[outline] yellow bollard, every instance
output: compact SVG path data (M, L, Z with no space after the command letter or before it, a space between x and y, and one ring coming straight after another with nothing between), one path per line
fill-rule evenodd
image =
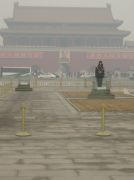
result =
M8 95L9 90L8 87L8 83L5 84L6 91L6 95Z
M84 82L84 86L86 89L87 85L87 79L85 77Z
M59 84L61 88L63 85L63 74L62 72L60 79L59 78L60 83L59 81L60 84Z
M1 96L4 97L5 95L5 87L4 86L5 84L2 78L1 85Z
M4 86L3 91L4 89L4 95L6 96L8 93L8 85L4 80Z
M9 84L5 83L5 92L7 96L8 94L8 85Z
M37 88L38 87L37 82L37 78L35 76L33 83L33 88Z
M1 86L1 95L3 98L4 94L4 88L5 87Z
M0 86L0 97L2 97L2 86Z
M101 118L101 130L95 135L100 136L109 136L112 134L110 132L106 131L105 120L105 107L103 103L102 105Z
M8 81L8 93L10 93L10 83Z
M38 87L37 78L35 80L35 88L37 88Z
M30 136L31 135L26 129L26 108L23 104L21 109L22 121L22 128L21 126L22 130L17 133L16 132L16 136L22 136L20 137L26 136Z
M3 82L2 91L4 93L2 93L4 97L6 94L5 82Z
M38 82L36 76L33 80L32 78L32 86L33 88L37 88L38 86Z
M60 82L60 87L62 87L62 83L63 81L61 77Z
M13 85L13 81L11 81L10 84L11 92L14 90Z

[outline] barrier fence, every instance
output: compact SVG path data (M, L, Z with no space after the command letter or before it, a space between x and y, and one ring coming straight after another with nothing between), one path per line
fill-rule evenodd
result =
M63 87L61 86L66 87L91 87L92 83L91 81L87 80L78 80L80 79L76 80L78 79L74 80L69 80L71 79L67 80L66 79L60 80L61 79L52 80L40 80L32 79L31 82L31 86L34 87L47 87L45 86L54 87Z
M80 87L87 88L91 89L92 87L92 80L90 79L37 79L31 78L30 81L31 87L35 88L46 87ZM122 79L112 79L111 82L111 88L119 88L117 89L128 88L133 89L134 87L134 80ZM6 90L10 87L12 89L16 87L17 87L18 83L18 79L14 79L2 78L0 80L0 92Z
M27 129L27 124L26 126L27 122L26 124L27 120L27 113L26 113L28 110L25 104L22 104L20 108L21 119L20 130L14 135L22 137L30 136L32 135ZM101 107L100 111L99 109L100 117L100 125L99 132L96 133L97 136L110 136L112 135L111 132L107 131L106 128L107 130L106 125L106 121L107 121L105 117L106 111L108 107L104 104L102 104ZM99 122L98 123L99 125Z
M67 79L59 80L61 79L51 80L44 80L36 79L38 80L32 79L31 80L31 86L34 87L81 87L90 88L91 90L92 86L92 80L86 79ZM126 79L122 80L115 79L111 80L111 88L116 88L120 89L125 88L134 88L134 81Z
M8 79L4 80L6 79L1 79L0 82L0 97L6 96L7 95L13 91L14 90L13 83L11 80L6 80Z

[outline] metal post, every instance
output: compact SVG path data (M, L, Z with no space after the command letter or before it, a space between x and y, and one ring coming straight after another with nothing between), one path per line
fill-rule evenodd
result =
M61 74L60 83L60 87L64 86L63 85L63 74Z
M23 105L22 108L22 131L25 131L25 121L26 119L25 120L26 116L25 118L26 114L26 109Z
M3 98L4 94L4 88L3 83L2 81L1 91L1 95Z
M101 117L101 130L95 135L100 136L109 136L112 134L110 132L106 131L105 120L105 108L104 104L102 104Z
M21 126L21 132L20 130L17 134L16 132L16 136L30 136L31 135L26 129L26 109L25 105L22 105L21 110L21 116L22 126L21 124L22 128Z
M105 111L104 106L102 106L101 117L101 130L104 131L105 131Z
M62 87L62 79L60 79L60 87Z
M2 87L0 85L0 96L2 96Z
M35 77L34 81L35 79L35 88L37 88L38 87L37 82L37 77Z
M6 93L5 81L3 83L3 94L5 97Z
M13 91L13 81L11 79L10 84L11 91Z
M87 85L87 79L85 77L84 82L84 86L86 89Z

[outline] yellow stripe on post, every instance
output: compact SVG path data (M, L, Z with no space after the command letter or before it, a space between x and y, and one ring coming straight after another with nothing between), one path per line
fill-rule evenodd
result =
M26 136L30 136L31 135L26 129L26 108L24 104L23 104L21 108L21 124L22 122L21 128L22 130L17 133L16 132L16 136L22 136L20 137Z
M102 104L101 113L101 130L95 135L100 136L109 136L112 134L110 132L106 131L106 127L105 118L105 106L106 105Z

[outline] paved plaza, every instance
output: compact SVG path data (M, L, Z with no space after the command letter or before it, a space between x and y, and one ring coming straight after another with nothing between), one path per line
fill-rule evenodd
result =
M100 129L100 114L96 112L78 112L64 99L60 93L52 91L48 91L44 89L37 89L32 92L15 92L11 95L7 97L1 97L0 100L0 180L134 180L134 113L106 113L107 130L111 132L111 136L107 137L100 137L95 135ZM25 104L27 111L27 129L32 135L28 137L17 137L15 134L21 129L21 117L20 108L22 104Z

